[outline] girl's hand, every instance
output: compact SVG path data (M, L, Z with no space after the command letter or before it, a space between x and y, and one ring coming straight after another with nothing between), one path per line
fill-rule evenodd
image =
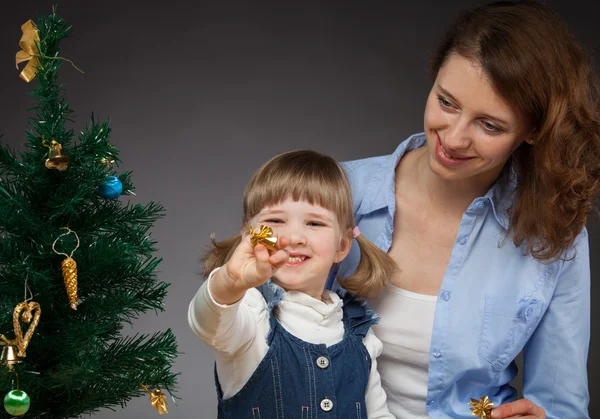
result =
M246 290L255 287L264 283L276 273L278 269L288 261L289 255L285 249L289 244L290 239L285 236L280 236L277 241L276 248L270 253L268 249L260 243L253 247L250 242L250 235L245 235L229 260L222 268L232 282L234 287Z
M290 244L290 239L285 236L279 236L276 247L271 253L262 243L252 248L249 235L244 235L228 262L212 277L210 284L210 293L215 301L220 304L233 304L242 298L247 290L264 283L276 273L278 269L288 261L289 255L285 248Z
M501 405L493 409L491 416L494 419L546 419L546 414L543 408L536 405L528 399L522 399Z

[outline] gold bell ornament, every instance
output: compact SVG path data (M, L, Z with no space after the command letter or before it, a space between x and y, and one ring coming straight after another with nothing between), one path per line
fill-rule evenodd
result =
M43 137L42 138L43 145L49 148L48 156L46 160L45 165L48 169L55 169L59 171L63 171L67 169L70 164L70 158L62 153L62 145L53 139L50 145L46 143Z
M17 352L18 350L16 345L12 344L0 343L3 346L1 355L0 356L0 364L6 366L10 372L14 371L14 365L23 361L18 357Z

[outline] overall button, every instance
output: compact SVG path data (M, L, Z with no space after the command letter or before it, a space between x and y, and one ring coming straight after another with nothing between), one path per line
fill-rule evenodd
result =
M439 358L441 357L441 353L439 351L435 351L434 350L433 355L435 358Z
M442 298L444 301L448 301L450 298L450 293L446 291L445 290L442 294Z
M326 398L320 402L320 406L323 411L328 412L332 410L333 408L333 403L330 399Z
M317 358L316 362L318 367L322 369L326 369L329 365L329 361L326 357L322 356L321 356Z
M467 240L466 238L462 238L459 240L459 244L462 245L466 244Z

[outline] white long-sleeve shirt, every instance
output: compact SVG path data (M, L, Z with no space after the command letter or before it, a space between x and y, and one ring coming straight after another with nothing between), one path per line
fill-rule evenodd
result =
M266 337L269 331L269 314L266 301L257 289L249 289L241 300L231 305L218 304L210 294L210 282L215 272L214 270L190 303L188 315L189 324L194 333L204 342L215 349L217 368L224 399L232 397L246 384L268 351ZM322 300L315 299L304 293L292 291L286 292L283 300L279 304L278 321L288 332L308 343L332 345L342 341L344 333L342 301L336 293L325 290ZM367 410L369 419L395 419L389 412L386 402L386 395L382 387L376 359L382 353L382 344L370 328L363 341L371 357L372 364L365 397Z

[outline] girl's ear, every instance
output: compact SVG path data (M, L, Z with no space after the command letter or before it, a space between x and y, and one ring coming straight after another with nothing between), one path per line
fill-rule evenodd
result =
M345 235L341 237L340 244L334 260L335 264L341 262L348 254L351 248L352 244L352 240L351 231L348 231Z

